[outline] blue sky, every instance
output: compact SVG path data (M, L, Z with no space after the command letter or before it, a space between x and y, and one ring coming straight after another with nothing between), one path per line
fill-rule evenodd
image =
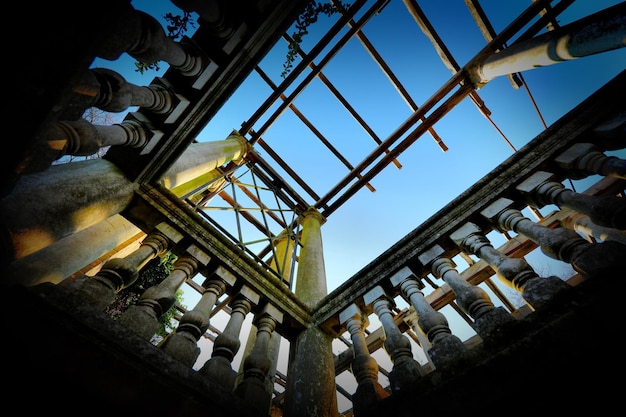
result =
M330 216L322 231L329 291L338 286L512 154L513 150L468 98L436 124L434 128L450 150L443 152L428 133L423 136L398 158L402 168L389 165L371 181L375 193L364 188ZM381 13L372 17L362 31L386 61L419 106L453 75L440 60L430 42L415 23L400 0L391 0ZM322 72L383 140L413 113L358 41L353 38ZM622 49L523 72L523 76L547 124L552 123L626 67L626 50ZM292 111L288 110L261 137L293 167L318 194L322 195L348 173L348 169L326 149ZM337 101L317 78L293 103L333 144L355 166L376 147L375 143ZM492 113L491 118L517 150L542 131L543 126L525 89L513 89L506 77L498 77L477 92ZM461 67L486 44L462 0L444 1L423 1L419 4ZM242 125L273 90L254 72L199 136L198 141L220 140ZM530 2L523 0L505 2L492 0L480 2L496 31L505 28ZM125 55L113 64L97 60L95 65L112 66L132 82L145 86L157 74L153 72L142 75L134 72L133 59ZM280 42L260 65L277 85L282 81L280 76L287 48L286 42ZM559 18L564 25L591 11L597 11L620 2L604 0L600 1L577 1ZM307 53L336 18L322 16L305 38L301 48ZM155 2L161 7L156 12L153 0L132 1L134 7L160 17L167 11L181 12L168 1ZM273 107L253 127L257 131L273 111ZM287 96L297 84L298 80L286 91ZM266 153L257 147L257 151L268 160Z

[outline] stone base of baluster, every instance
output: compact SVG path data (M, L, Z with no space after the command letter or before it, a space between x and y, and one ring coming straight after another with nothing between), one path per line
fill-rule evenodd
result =
M235 384L237 376L237 372L232 369L230 360L222 356L212 356L198 371L198 373L218 383L227 389L232 390Z
M444 366L447 366L453 363L457 363L463 359L463 354L467 351L467 347L465 345L457 336L449 335L450 336L438 340L427 352L430 358L437 368Z
M604 241L604 242L592 245L583 253L577 257L572 263L572 267L579 273L587 278L602 278L612 274L619 273L623 274L626 269L626 246L616 241Z
M365 413L372 407L377 405L380 400L389 396L390 395L377 381L368 381L360 383L352 397L353 408L355 416Z
M476 319L472 327L482 339L484 343L496 342L508 336L513 330L519 322L508 312L502 307L496 307Z
M132 330L146 340L150 340L160 327L159 318L157 317L154 309L144 305L135 305L129 307L120 317L118 320L119 323Z
M555 276L545 277L546 278L539 277L528 281L524 286L522 294L525 301L532 306L535 310L543 308L547 304L555 301L555 298L568 293L572 287L558 277Z
M245 377L234 390L235 395L241 398L244 403L257 410L265 413L269 413L271 402L271 395L267 390L267 386L264 381L256 377Z
M190 334L186 332L175 332L170 334L160 342L158 346L173 357L177 359L187 366L193 366L200 353L200 349L197 345L197 340Z
M80 287L76 289L76 294L97 309L104 310L115 300L115 290L106 280L102 280L97 277L88 277L89 279L85 280Z
M402 391L404 387L409 386L416 381L422 376L423 372L418 362L411 357L407 356L402 356L396 358L392 369L389 374L389 380L392 392Z

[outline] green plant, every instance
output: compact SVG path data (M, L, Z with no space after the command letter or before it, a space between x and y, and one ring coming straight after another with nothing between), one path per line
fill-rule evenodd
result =
M329 2L322 2L310 1L296 20L295 25L295 30L291 35L291 40L289 43L281 77L285 78L292 69L296 57L300 51L300 45L304 36L309 33L308 30L309 26L317 21L320 14L324 14L329 17L335 13L343 13L352 5L338 0L329 0ZM191 13L185 11L183 16L166 13L163 17L169 24L166 26L168 39L176 40L182 38L188 30L188 26L195 27L195 23L191 18ZM159 69L158 62L149 64L137 60L135 63L136 68L135 71L142 74L151 69L158 71Z
M185 11L182 16L173 14L168 12L163 17L169 23L166 27L167 31L167 37L175 41L182 38L188 30L188 27L195 27L195 23L190 12ZM158 61L154 63L148 64L138 60L134 62L136 67L135 71L144 74L147 70L151 70L159 71Z
M177 256L170 252L168 252L160 258L156 258L152 260L140 271L139 276L135 284L119 291L116 295L114 302L104 312L112 318L116 319L131 306L135 304L146 289L152 286L157 285L167 277L173 269ZM160 327L155 334L161 337L166 336L174 327L172 320L176 313L176 307L172 307L159 318ZM183 303L183 294L182 290L178 290L175 295L176 299L176 304L184 308L187 308Z
M317 22L318 18L321 13L330 16L335 13L344 13L351 5L340 1L331 1L330 3L326 3L311 1L306 5L303 11L296 20L295 25L295 30L291 35L291 39L289 43L288 50L282 72L280 77L285 78L292 69L296 57L300 51L300 45L304 36L309 33L308 29L311 24Z

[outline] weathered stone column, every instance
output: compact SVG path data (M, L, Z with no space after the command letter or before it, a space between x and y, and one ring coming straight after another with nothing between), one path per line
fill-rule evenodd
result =
M44 172L21 176L10 194L0 200L0 216L4 237L1 241L11 245L1 252L11 260L18 259L33 253L67 236L103 221L120 212L130 203L136 188L114 164L104 159L95 159L52 166Z
M445 252L441 246L435 245L417 257L423 265L431 268L434 276L443 279L455 294L457 303L462 311L474 319L472 326L482 339L488 341L502 337L516 320L503 307L495 307L487 292L463 279L455 268L456 266L452 260L443 256Z
M378 378L379 367L376 361L370 354L364 333L364 329L366 326L366 321L359 307L355 304L351 304L348 308L342 311L339 315L339 320L340 324L345 326L351 337L354 356L351 365L352 372L358 384L356 391L352 396L352 400L354 412L357 416L367 411L378 403L382 399L390 396L379 383Z
M241 343L239 337L244 320L246 316L254 306L258 305L260 299L259 295L247 286L245 284L231 303L231 311L230 318L223 332L217 336L213 344L213 349L211 357L197 372L217 382L227 390L233 390L237 376L237 372L232 368L231 364L240 347Z
M219 297L225 292L227 288L235 285L237 279L234 275L223 267L219 266L213 273L211 279L204 283L205 290L197 304L193 309L189 310L183 315L177 328L159 343L159 347L188 366L193 366L197 359L200 353L200 349L196 344L209 327L211 313Z
M0 240L5 246L1 252L4 264L36 252L66 236L76 233L122 212L130 203L137 185L133 183L110 161L103 159L95 159L51 166L47 171L21 176L10 194L0 200ZM169 188L188 181L233 159L242 157L250 145L241 137L234 134L226 140L206 143L192 144L166 173L160 181Z
M212 171L230 161L236 161L244 157L251 147L245 139L237 131L233 131L227 138L223 140L190 144L181 157L172 165L161 179L160 183L168 189L174 189L195 180ZM194 184L197 186L201 184Z
M291 230L284 231L275 238L273 243L274 249L274 255L268 265L279 274L287 285L291 286L291 278L296 240Z
M284 411L284 417L333 417L338 415L333 354L332 349L332 338L315 325L302 331L291 346L290 356L291 360L288 373ZM302 214L302 247L299 259L295 294L307 305L312 308L327 294L327 289L321 231L321 226L325 220L316 209L310 208Z
M107 219L78 232L63 238L34 253L16 260L8 265L4 277L8 285L16 285L31 286L46 282L58 284L70 276L131 239L139 239L146 236L141 230L118 213Z
M177 260L171 273L160 283L147 289L141 296L137 303L124 312L117 321L134 331L140 336L147 340L151 339L159 327L159 318L175 305L177 291L185 282L196 274L200 265L207 265L211 258L194 245L187 249L187 253Z

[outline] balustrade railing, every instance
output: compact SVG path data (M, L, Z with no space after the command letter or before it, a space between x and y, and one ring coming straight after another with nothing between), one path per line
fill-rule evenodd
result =
M531 312L544 309L577 284L588 279L599 279L621 268L626 249L619 241L625 230L602 226L611 232L590 241L572 228L581 214L567 207L559 208L538 221L525 217L520 209L526 204L526 192L514 194L508 192L492 195L493 202L480 207L453 226L448 234L437 238L434 244L431 238L409 265L398 264L396 273L387 273L377 284L361 295L349 287L357 282L348 281L342 292L344 301L337 305L330 321L337 320L332 334L349 346L336 356L338 398L348 398L347 413L365 410L374 403L404 389L435 370L463 362L464 355L479 343L496 343L514 332L520 319ZM281 407L285 388L267 375L276 359L269 352L269 341L275 329L282 335L292 335L290 309L275 301L269 302L262 289L255 289L223 265L207 269L212 256L193 245L184 250L170 275L161 283L147 290L119 321L148 340L154 335L159 316L174 305L174 293L198 273L206 275L205 282L190 287L200 295L197 304L180 316L177 328L156 346L204 376L220 383L257 409L265 410L272 406ZM124 258L110 259L94 277L83 276L65 285L95 307L102 309L122 287L132 285L138 270L150 259L180 245L182 235L169 225L159 224L136 251ZM608 195L618 203L610 206L615 211L621 210L623 179L609 176L600 180L584 194L588 203L605 201ZM256 341L239 363L232 363L245 336L242 325L250 313L257 328ZM556 273L543 274L524 259L532 254L554 259L565 266ZM218 308L230 316L222 330L209 323ZM519 190L541 171L537 171L524 178L511 181L508 189ZM499 232L506 238L504 243L496 247L487 236ZM212 344L199 341L209 329L217 335ZM273 370L287 379L291 377L286 369ZM350 370L353 378L339 378L345 370ZM227 296L230 303L217 303L221 296ZM470 325L471 331L458 326L459 321ZM200 357L201 347L213 351ZM433 222L448 222L444 215ZM456 336L456 326L465 336ZM304 356L293 360L308 360Z

